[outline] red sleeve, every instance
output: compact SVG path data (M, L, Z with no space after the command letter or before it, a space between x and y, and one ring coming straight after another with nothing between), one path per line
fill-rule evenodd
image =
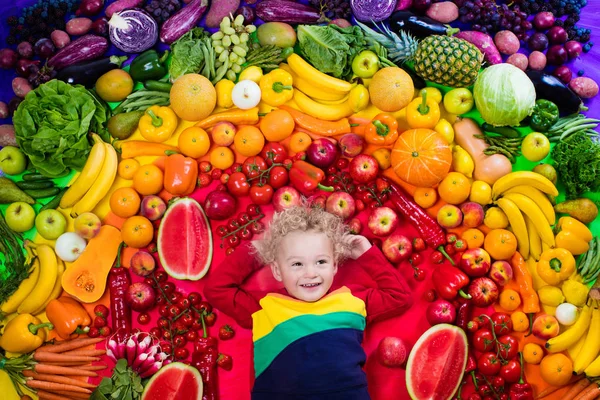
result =
M251 274L262 266L251 252L252 248L250 244L246 243L241 246L230 256L229 256L219 265L210 269L205 282L204 291L204 295L209 302L216 308L235 319L238 324L245 328L252 328L252 320L251 315L255 312L260 309L258 299L252 294L242 288L242 284Z
M403 277L389 262L382 253L377 246L373 246L354 262L359 265L369 274L378 286L374 288L362 288L358 290L353 290L353 293L364 300L366 305L367 318L367 322L374 322L400 315L409 309L413 302L411 291Z

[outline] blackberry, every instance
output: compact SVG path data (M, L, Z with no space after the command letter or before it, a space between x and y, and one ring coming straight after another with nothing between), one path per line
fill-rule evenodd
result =
M15 16L11 16L7 18L7 24L10 26L16 26L18 23L18 18Z
M6 39L6 43L9 45L13 45L17 44L17 40L18 41L14 36L10 36Z
M564 25L564 21L559 19L557 19L554 24L554 26L563 27Z
M564 22L564 26L568 27L573 26L574 26L575 22L571 17L568 17Z
M160 24L167 20L167 19L181 8L181 4L179 0L152 0L146 5L144 9Z
M537 12L540 11L540 7L541 8L539 4L537 3L532 3L530 7L531 7L532 14Z
M590 34L588 33L586 33L579 36L579 41L583 43L585 43L589 41L590 39Z

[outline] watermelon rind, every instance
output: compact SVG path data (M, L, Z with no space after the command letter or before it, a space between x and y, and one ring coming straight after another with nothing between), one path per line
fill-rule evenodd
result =
M164 389L169 386L160 383L161 377L165 375L165 373L169 372L173 369L177 369L179 373L189 372L194 376L194 380L198 383L198 393L195 399L191 396L188 400L202 400L203 394L203 383L201 374L197 369L193 367L180 362L173 362L161 368L157 373L152 376L145 386L142 395L142 400L149 400L153 399L152 394L155 385L157 385L156 389L164 392ZM187 387L183 390L190 390ZM161 400L170 400L165 398Z
M212 261L213 251L212 234L209 221L201 205L195 199L187 197L175 200L169 207L163 217L159 228L157 240L157 245L159 257L162 266L169 275L175 279L184 280L196 281L205 276L209 269ZM194 275L188 275L186 271L180 272L171 266L166 258L166 253L169 249L164 246L178 246L178 243L163 243L163 235L166 224L169 220L169 215L180 207L196 207L202 216L204 225L206 226L206 236L208 254L205 255L206 261L199 273ZM175 247L170 250L181 249L179 247ZM171 221L168 223L177 223L177 221Z
M433 326L421 335L413 347L408 358L406 368L406 386L411 399L416 400L426 400L418 395L412 385L413 377L412 366L418 356L418 351L429 339L434 333L437 333L442 330L449 330L456 333L464 342L464 361L462 366L460 366L460 375L454 384L453 389L446 400L451 400L458 389L462 380L468 357L468 343L466 334L461 328L448 324L439 324ZM420 379L436 379L443 380L450 388L453 383L446 377L419 376ZM435 398L442 400L441 396Z

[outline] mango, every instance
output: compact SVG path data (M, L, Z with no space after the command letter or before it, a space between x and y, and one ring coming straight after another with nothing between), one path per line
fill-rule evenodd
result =
M257 37L261 46L274 45L281 48L292 47L295 45L297 37L296 38L296 33L291 25L281 22L268 22L259 26L257 30Z

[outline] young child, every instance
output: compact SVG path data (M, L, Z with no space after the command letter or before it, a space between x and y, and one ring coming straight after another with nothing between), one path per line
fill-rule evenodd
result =
M350 235L341 219L321 209L298 206L276 213L263 239L238 249L220 265L208 274L204 295L214 307L231 316L242 326L253 329L255 379L252 395L253 400L327 399L362 400L369 399L366 375L362 368L367 357L361 346L366 322L373 322L401 314L412 305L411 290L376 246L372 246L364 236ZM284 288L277 292L247 292L242 287L243 281L264 265L269 265L275 279L283 284ZM341 261L345 261L339 268L348 268L353 263L363 268L377 285L373 287L350 277L342 287L335 277Z

